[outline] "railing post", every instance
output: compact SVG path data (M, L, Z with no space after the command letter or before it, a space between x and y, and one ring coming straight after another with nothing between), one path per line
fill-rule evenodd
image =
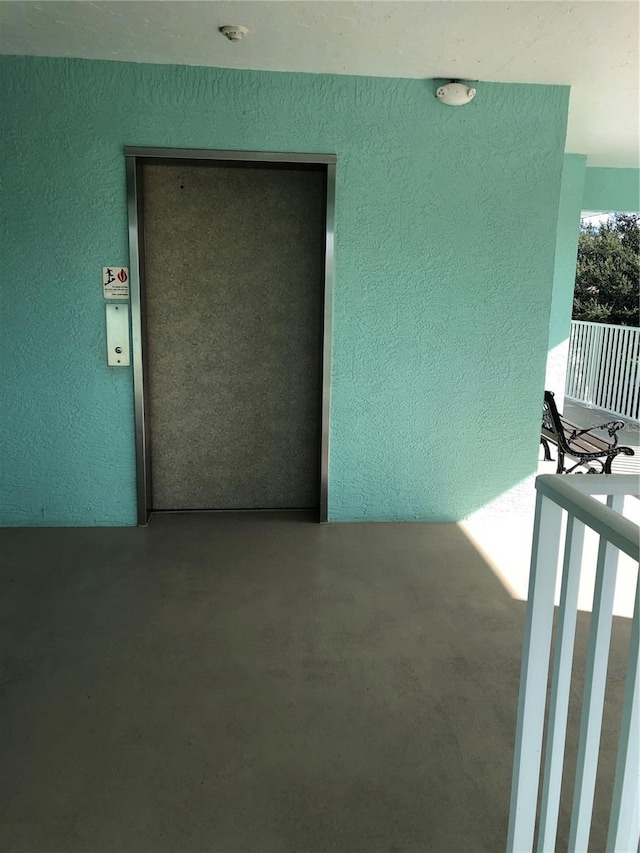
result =
M620 372L622 357L622 345L624 338L624 329L615 329L613 344L611 348L611 356L613 360L613 390L611 404L612 411L618 411L616 407L619 389Z
M606 336L607 338L605 342L606 352L605 356L607 364L607 370L606 379L600 390L600 395L602 400L599 404L602 408L611 409L612 400L615 393L615 380L614 376L615 372L616 361L614 352L616 339L616 329L606 329Z
M578 748L578 755L569 841L568 853L584 853L588 848L596 780L609 653L615 588L619 551L601 536L598 553L594 596L588 647L583 705ZM607 497L607 505L621 514L623 507L624 495Z
M637 418L640 414L639 408L640 382L640 329L634 329L633 354L633 361L630 381L631 385L630 393L631 403L628 412L632 418Z
M517 720L507 847L507 853L532 853L535 834L541 760L560 533L563 513L568 513L559 615L557 625L538 844L538 853L555 851L563 767L584 529L588 527L600 536L588 650L568 853L584 853L588 849L599 755L618 557L622 552L637 563L640 558L640 527L623 514L625 496L637 491L637 479L631 476L573 477L546 474L536 479L537 496ZM640 580L637 580L634 619L631 638L606 853L637 853L640 836ZM592 496L609 492L605 506Z
M572 321L569 345L568 365L565 389L566 397L602 408L620 416L637 419L640 370L640 329L633 327L597 323L586 321Z
M586 396L587 386L586 387L588 370L588 352L589 354L588 339L589 327L584 324L581 327L580 354L580 362L581 366L580 377L580 387L579 392L582 399Z
M507 849L507 853L530 853L533 848L546 699L547 682L554 609L554 600L563 509L538 492L536 503L530 576L520 684Z
M622 340L619 357L620 363L620 370L619 379L617 385L617 393L614 411L618 411L622 413L627 413L625 402L629 370L629 359L630 351L629 344L631 337L630 332L633 331L629 328L625 328Z
M640 842L640 577L637 582L634 614L630 642L630 648L621 721L618 753L613 792L610 822L606 849L607 853L619 853L619 851L636 851Z
M539 853L555 853L560 800L571 680L580 577L582 562L585 525L569 514L567 524L561 593L557 624L544 774L538 849Z
M603 346L604 331L603 326L599 325L593 328L593 370L590 382L590 402L594 405L598 405L597 401L598 397L598 375L601 362Z

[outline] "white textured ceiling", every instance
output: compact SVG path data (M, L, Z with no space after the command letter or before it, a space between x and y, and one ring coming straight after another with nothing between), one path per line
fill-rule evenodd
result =
M424 78L440 77L502 82L568 84L572 86L566 151L587 154L589 165L639 166L639 4L622 0L484 2L480 0L377 2L300 2L188 0L91 2L26 2L12 0L0 3L0 52L253 69ZM230 44L216 29L225 24L242 24L251 30L245 41Z

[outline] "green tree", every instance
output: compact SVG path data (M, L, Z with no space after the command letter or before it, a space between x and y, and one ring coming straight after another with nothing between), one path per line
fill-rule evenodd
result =
M608 220L596 226L582 223L579 239L576 278L573 307L573 319L629 326L640 326L640 216L636 214L613 214Z

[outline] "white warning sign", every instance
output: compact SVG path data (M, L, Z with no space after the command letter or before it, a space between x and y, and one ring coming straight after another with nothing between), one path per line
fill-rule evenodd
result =
M107 267L103 267L103 288L104 298L115 300L129 298L129 271L127 267L112 266Z

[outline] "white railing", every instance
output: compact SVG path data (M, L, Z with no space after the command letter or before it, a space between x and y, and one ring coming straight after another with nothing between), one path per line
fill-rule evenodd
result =
M592 405L630 419L638 419L640 398L640 328L572 320L567 370L566 397Z
M565 748L580 576L585 526L595 530L600 536L587 656L585 684L578 743L568 853L583 853L587 850L591 826L604 703L618 558L620 551L639 561L640 528L621 514L625 495L637 493L637 477L626 475L590 476L542 475L536 479L537 498L519 699L507 853L532 853L535 834L554 608L563 514L567 514L560 598L557 620L538 831L538 853L555 852ZM635 604L619 733L618 751L606 847L607 853L630 853L637 851L640 838L640 583L636 582ZM607 506L594 498L593 494L607 494Z

